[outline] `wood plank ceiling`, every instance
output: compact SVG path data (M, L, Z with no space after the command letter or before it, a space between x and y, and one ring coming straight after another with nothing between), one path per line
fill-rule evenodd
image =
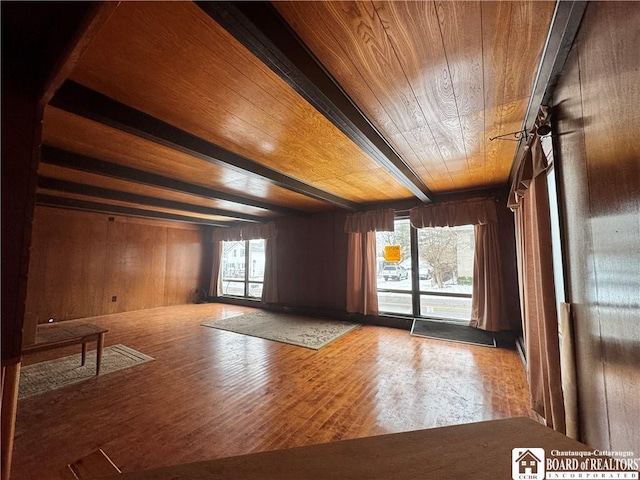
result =
M375 203L407 200L434 201L438 195L506 184L517 143L488 140L495 135L520 130L554 9L554 2L380 2L289 2L261 3L121 2L84 41L88 46L46 108L43 126L43 145L37 198L40 204L219 225L266 221L278 215L303 214L334 208L358 210Z

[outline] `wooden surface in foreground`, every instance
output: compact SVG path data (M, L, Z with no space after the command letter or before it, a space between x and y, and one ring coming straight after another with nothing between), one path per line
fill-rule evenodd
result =
M110 329L105 346L122 344L154 357L154 361L20 401L18 407L12 480L54 479L62 467L101 447L124 473L172 465L442 426L529 415L528 393L522 364L516 352L412 337L408 331L364 325L317 351L201 326L203 322L238 315L254 310L231 305L208 304L165 307L80 320ZM24 364L77 353L77 346L26 356Z
M589 450L586 446L554 431L528 418L508 419L400 433L235 457L176 466L112 477L113 480L173 480L178 479L201 480L229 480L234 479L257 480L317 480L371 479L420 480L435 478L442 480L456 479L493 480L511 478L512 449L537 447L552 450Z

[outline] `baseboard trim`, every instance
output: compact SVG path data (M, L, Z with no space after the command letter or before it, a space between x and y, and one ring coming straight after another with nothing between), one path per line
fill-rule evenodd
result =
M310 307L305 307L283 304L266 304L259 301L242 298L226 297L208 297L207 303L222 303L250 307L259 308L272 311L281 312L314 317L326 317L338 320L347 321L361 324L394 328L410 331L413 320L412 316L407 318L399 317L366 315L324 308Z

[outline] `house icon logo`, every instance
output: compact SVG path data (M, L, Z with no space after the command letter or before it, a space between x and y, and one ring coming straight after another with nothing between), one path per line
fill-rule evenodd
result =
M514 448L512 451L512 480L544 480L545 476L545 451L541 448L526 448Z

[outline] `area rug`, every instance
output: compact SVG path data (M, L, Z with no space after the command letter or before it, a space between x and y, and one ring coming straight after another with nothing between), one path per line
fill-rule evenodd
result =
M81 354L77 354L46 361L22 367L20 372L19 399L27 398L36 395L95 378L96 364L95 351L89 351L87 355L85 365L81 367ZM123 345L107 346L103 351L100 376L154 360L153 358Z
M417 336L463 343L492 347L496 346L493 333L465 325L458 325L444 322L429 320L415 319L412 327L411 334Z
M358 327L360 325L347 322L264 311L258 311L246 315L208 322L201 325L205 326L280 342L317 350L329 344L338 338Z

